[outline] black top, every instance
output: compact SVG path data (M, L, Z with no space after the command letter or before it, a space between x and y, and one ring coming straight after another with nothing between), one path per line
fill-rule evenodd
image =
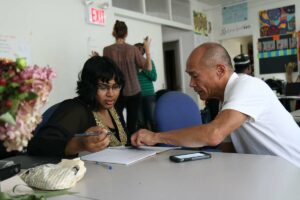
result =
M32 155L59 156L65 156L64 152L67 144L70 139L76 134L85 132L89 127L96 126L96 122L93 115L92 110L82 101L77 97L75 98L66 100L60 103L58 107L50 117L48 121L44 123L42 127L38 129L34 136L31 140L28 145L28 153ZM119 118L123 126L126 133L125 123L122 117ZM116 130L116 135L119 135L117 127ZM116 124L112 118L114 126L116 127Z

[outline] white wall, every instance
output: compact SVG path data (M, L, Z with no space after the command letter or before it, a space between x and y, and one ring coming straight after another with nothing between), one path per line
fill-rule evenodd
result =
M239 54L241 54L241 51L240 46L242 45L243 52L244 54L248 54L248 44L251 43L252 43L252 36L243 36L245 37L241 37L232 39L227 39L223 40L220 42L225 49L227 49L228 52L231 57L232 61L232 62L234 65L233 58Z
M210 6L195 0L193 1L191 1L191 8L192 8L191 12L195 11L200 12L202 12L206 14L207 20L209 22L211 22L214 17L211 12L207 12L207 10L211 10L213 8ZM192 36L193 40L193 49L198 46L206 42L210 42L213 41L213 36L215 36L211 33L208 33L208 36L200 35L195 33L194 32ZM202 109L205 107L205 102L200 99L199 95L194 92L189 86L189 82L190 78L187 74L186 76L188 81L186 82L186 86L188 89L190 96L194 96L193 97L198 103L199 108ZM214 25L212 24L211 24L212 26Z
M182 83L181 87L183 92L187 93L188 94L197 102L197 95L189 86L189 82L190 78L189 78L188 74L185 73L186 63L188 57L191 52L194 48L194 33L191 31L182 30L169 27L163 27L163 42L178 41L179 41L180 61L181 71L180 71Z
M114 38L111 35L113 24L117 18L123 20L127 23L129 30L128 43L141 42L145 36L149 35L152 40L151 52L154 54L153 59L156 64L158 73L158 79L155 84L157 90L160 89L164 81L162 46L161 26L157 24L144 22L127 18L115 17L110 0L109 3L110 7L105 10L107 19L107 24L103 26L90 25L85 22L85 7L81 0L17 0L1 0L0 5L0 22L1 26L0 35L10 35L15 36L20 41L24 41L28 42L29 50L31 53L30 64L47 65L53 67L57 74L57 78L55 78L53 87L47 107L66 98L71 98L75 96L75 91L78 74L89 55L90 50L97 49L101 55L103 47L114 42Z
M254 66L254 75L265 79L272 78L276 78L280 79L285 80L285 73L268 74L264 75L259 74L259 62L257 57L258 53L257 48L257 42L260 37L259 26L259 11L266 10L295 4L296 10L296 30L300 30L300 1L296 0L266 0L264 1L250 1L248 4L248 20L244 22L239 23L232 25L235 26L250 25L249 29L238 31L234 31L228 34L224 35L222 33L222 27L223 29L222 21L221 6L216 7L212 9L207 10L211 15L216 16L213 20L213 31L215 40L221 40L239 37L243 36L247 36L251 34L253 38L253 44ZM294 72L293 76L294 80L298 74Z
M186 62L189 56L193 49L204 42L212 41L212 33L207 37L196 35L193 30L185 30L171 27L167 26L163 26L162 31L163 38L163 42L179 41L180 61L180 72L182 84L181 85L182 91L184 92L193 98L195 102L198 102L199 108L202 109L204 108L204 103L200 100L198 96L189 85L190 77L185 71L186 67ZM204 12L205 9L211 9L211 6L201 3L195 0L191 0L191 17L193 11ZM207 17L208 21L211 21L211 14L207 12Z

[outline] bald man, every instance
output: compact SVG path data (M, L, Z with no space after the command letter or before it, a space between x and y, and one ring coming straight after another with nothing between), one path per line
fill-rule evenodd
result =
M230 135L235 149L238 153L244 153L270 155L276 155L281 157L300 167L300 129L289 112L286 111L270 88L262 80L246 75L237 75L233 70L230 57L227 52L220 44L214 43L204 43L192 51L188 59L187 64L186 71L191 78L190 85L203 101L212 98L217 98L222 102L222 106L221 110L214 120L207 124L166 132L156 133L143 129L135 133L131 138L132 144L136 146L147 145L154 145L158 143L162 143L188 147L216 146L222 142L226 137Z

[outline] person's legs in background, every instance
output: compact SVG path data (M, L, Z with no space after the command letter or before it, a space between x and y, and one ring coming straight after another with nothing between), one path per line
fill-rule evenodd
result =
M125 105L127 112L127 120L126 122L128 130L130 135L137 131L138 129L138 115L139 109L141 102L141 93L138 93L138 94L131 96L127 96L126 99L126 105Z
M146 127L146 123L145 119L146 120L144 116L145 115L144 110L144 97L141 97L141 101L138 112L138 129L143 129L148 127Z
M125 107L126 103L126 97L121 93L119 96L115 105L115 108L119 116L125 121L124 118L123 111Z
M156 125L154 117L155 104L156 98L155 94L150 96L144 96L142 99L142 104L144 117L145 127L146 128L152 131L155 131L156 129Z

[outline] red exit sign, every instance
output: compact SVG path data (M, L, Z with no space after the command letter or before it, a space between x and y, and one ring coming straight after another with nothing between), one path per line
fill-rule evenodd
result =
M88 22L93 24L100 25L105 25L105 14L104 9L101 9L93 7L89 7L88 10Z

